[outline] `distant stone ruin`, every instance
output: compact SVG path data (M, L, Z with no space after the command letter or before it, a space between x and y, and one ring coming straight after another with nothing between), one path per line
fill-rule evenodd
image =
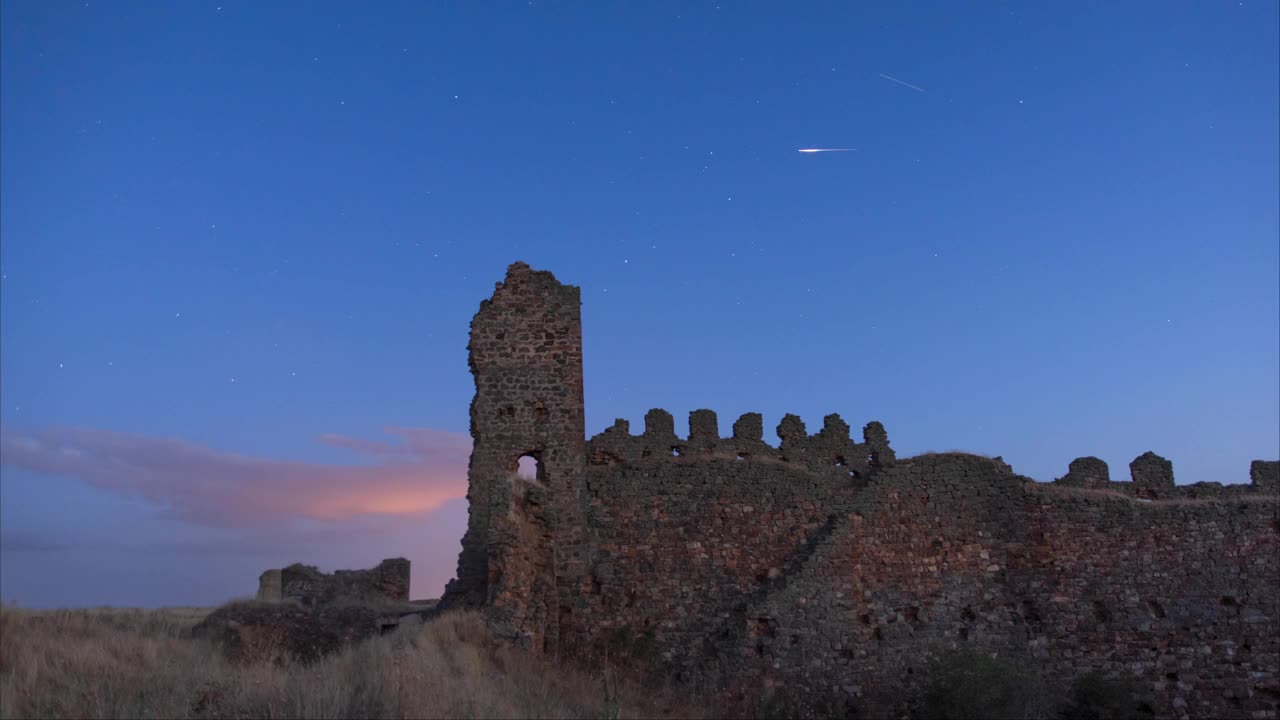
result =
M1151 690L1159 717L1277 718L1280 700L1280 462L1254 461L1249 485L1175 484L1171 462L1147 452L1130 464L1131 482L1114 482L1101 459L1080 457L1059 480L1044 484L1016 474L1004 461L955 452L897 459L882 424L871 421L854 440L848 423L833 413L812 436L797 415L781 418L776 447L764 442L762 416L743 414L722 438L714 411L693 410L687 437L677 436L672 414L651 409L638 436L624 419L587 441L584 424L580 289L516 262L472 321L468 358L477 389L471 408L470 514L457 569L440 605L482 608L497 629L540 652L581 655L619 645L675 674L723 687L791 688L846 702L867 716L885 715L917 690L928 658L955 647L1037 659L1068 680L1090 671L1139 677ZM536 478L524 481L514 472L524 456L536 460Z
M308 608L342 602L409 602L410 562L403 558L384 559L376 568L365 570L339 570L331 574L322 573L315 567L295 563L285 568L267 570L260 575L257 599L270 602L294 601Z
M237 662L280 661L288 658L301 662L310 662L376 635L389 633L406 622L420 622L437 614L436 601L409 601L410 561L393 557L368 570L339 570L327 575L313 566L294 564L282 569L271 569L261 573L256 602L233 602L217 608L193 628L191 635L211 641L229 659Z

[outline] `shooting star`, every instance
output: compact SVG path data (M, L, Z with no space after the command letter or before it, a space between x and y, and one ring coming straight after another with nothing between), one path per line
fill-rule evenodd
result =
M850 148L800 148L797 152L806 153L839 152L857 151L856 149Z
M921 92L925 92L924 89L909 83L900 80L882 73L881 72L880 77L884 78L908 87L917 91Z

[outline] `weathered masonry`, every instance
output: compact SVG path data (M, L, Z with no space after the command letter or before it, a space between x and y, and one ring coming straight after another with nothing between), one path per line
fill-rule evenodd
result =
M260 575L257 599L270 602L289 600L310 607L350 601L409 602L410 562L403 558L384 559L378 566L367 570L338 570L331 574L322 573L315 567L296 563L282 569L270 569Z
M1174 485L1171 463L1149 452L1133 460L1130 482L1111 481L1106 463L1091 457L1074 460L1064 478L1044 484L1016 474L1001 460L957 453L896 459L883 426L868 422L856 440L847 422L831 414L813 435L794 414L780 420L777 447L765 442L761 415L742 415L723 438L715 412L690 412L687 436L677 435L672 414L652 409L638 436L623 419L587 442L583 418L580 290L516 262L473 320L469 350L477 390L471 409L470 517L457 572L441 604L483 607L497 627L538 651L559 652L628 640L686 676L757 686L784 685L847 700L870 712L902 701L931 653L962 646L1037 657L1069 678L1091 670L1135 675L1150 684L1160 715L1275 718L1280 707L1280 462L1254 461L1249 484ZM536 479L518 479L516 465L525 455L538 461Z

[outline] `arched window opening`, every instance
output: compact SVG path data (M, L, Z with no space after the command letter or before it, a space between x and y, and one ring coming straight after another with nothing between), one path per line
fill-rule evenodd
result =
M518 458L516 470L516 476L522 479L541 482L544 478L544 473L541 461L535 456L526 454Z

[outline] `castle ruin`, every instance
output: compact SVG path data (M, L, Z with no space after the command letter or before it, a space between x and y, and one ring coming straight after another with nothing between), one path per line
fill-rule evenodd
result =
M871 715L897 706L916 686L931 654L959 647L1037 658L1068 679L1092 670L1137 677L1150 688L1160 716L1275 718L1280 710L1280 462L1253 462L1250 484L1175 485L1171 463L1150 452L1132 461L1130 482L1112 481L1104 461L1088 457L1074 460L1065 476L1046 484L1016 474L1001 460L954 452L896 459L884 427L871 421L855 440L845 420L829 414L815 434L794 414L780 420L777 447L765 442L761 415L743 414L724 438L710 409L690 412L687 438L677 435L672 414L651 409L638 436L624 419L587 441L584 433L580 290L516 262L472 321L469 353L477 391L471 409L470 515L455 579L447 587L442 607L482 607L497 628L538 652L584 652L623 640L681 678L710 678L721 686L790 687L841 699ZM515 472L522 456L537 460L536 478L520 479Z

